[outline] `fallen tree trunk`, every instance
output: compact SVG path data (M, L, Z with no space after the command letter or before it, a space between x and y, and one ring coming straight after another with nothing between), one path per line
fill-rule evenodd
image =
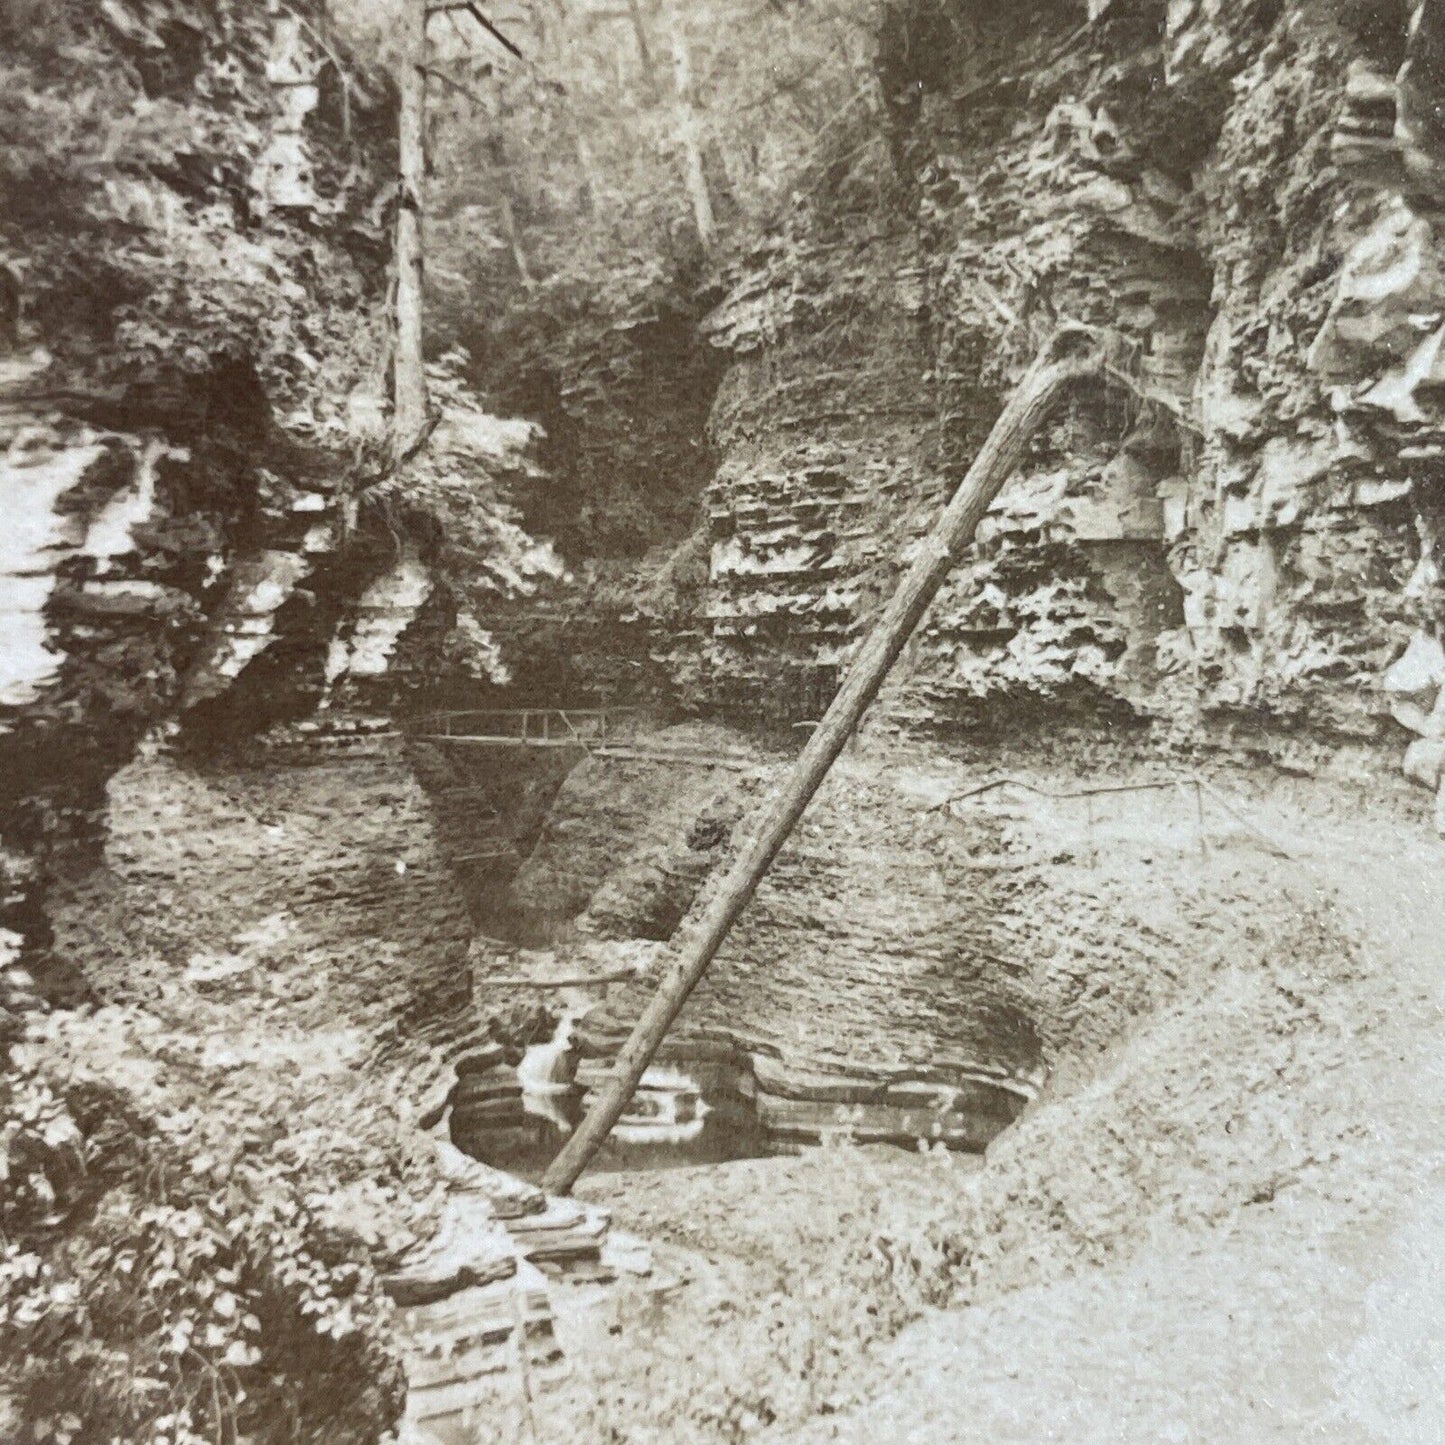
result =
M622 1114L665 1035L864 714L987 509L1017 465L1023 451L1073 380L1102 371L1103 352L1083 329L1069 329L1047 343L1002 412L968 472L884 612L854 658L836 696L799 757L784 788L766 803L752 830L752 841L733 863L708 908L678 950L678 957L619 1055L613 1073L582 1122L547 1171L543 1187L554 1194L569 1191Z

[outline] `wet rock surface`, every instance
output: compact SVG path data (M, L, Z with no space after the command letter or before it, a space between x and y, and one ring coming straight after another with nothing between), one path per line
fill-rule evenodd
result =
M975 1174L968 1159L840 1149L661 1173L598 1172L580 1188L661 1242L659 1267L686 1272L689 1285L650 1304L613 1297L621 1340L586 1338L586 1381L557 1380L536 1398L544 1428L713 1442L738 1427L767 1439L888 1439L902 1426L921 1439L1027 1438L1065 1427L1100 1441L1127 1431L1227 1439L1261 1418L1284 1439L1308 1429L1339 1440L1362 1438L1360 1422L1408 1419L1361 1375L1408 1328L1379 1304L1403 1288L1386 1241L1403 1225L1403 1249L1433 1229L1429 1191L1416 1191L1439 1152L1429 1104L1420 1097L1438 1014L1438 847L1409 815L1409 793L1335 775L1327 781L1223 771L1208 774L1203 814L1165 771L1126 775L1103 746L1086 772L1015 752L946 794L956 815L987 804L991 824L1027 836L1060 907L1040 910L1037 964L1028 981L1053 1070L1040 1098L992 1146ZM939 1313L924 1285L947 1277L955 1308ZM907 775L893 754L878 769L896 795ZM694 1025L681 1028L722 1059L726 1046ZM1419 846L1407 865L1396 857L1402 827ZM1391 1120L1365 1121L1377 1099L1390 1099ZM1010 785L960 797L1005 772ZM918 1319L894 1347L886 1343L897 1324ZM1067 1342L1039 1342L1040 1320ZM1387 879L1408 881L1404 907ZM964 1406L978 1391L983 1416Z
M610 1217L602 1208L547 1196L509 1175L482 1165L444 1144L438 1144L439 1165L449 1193L438 1230L382 1282L398 1308L397 1331L403 1350L409 1390L403 1429L413 1441L475 1440L482 1417L495 1408L498 1375L544 1369L561 1358L554 1334L553 1280L590 1265L589 1277L614 1278L602 1264ZM630 1264L634 1273L650 1269L645 1250Z
M653 1142L655 1159L739 1157L841 1137L980 1150L1039 1097L1057 1060L1080 1048L1105 1048L1170 979L1188 976L1193 952L1228 909L1237 885L1221 881L1211 852L1221 836L1268 859L1278 845L1247 827L1248 803L1211 784L1182 759L1161 755L1150 764L1106 738L1080 734L1070 748L1096 756L1092 771L1061 759L1046 777L1029 761L1014 780L1002 755L949 762L938 748L891 745L849 753L776 864L668 1037L608 1157L613 1168ZM571 936L546 953L482 949L473 961L479 1008L507 998L520 977L600 981L568 993L576 1064L564 1102L570 1127L602 1078L666 964L668 947L650 940L651 893L626 891L655 850L659 826L686 835L688 815L712 816L715 782L705 767L683 775L670 765L594 758L571 775L554 805L539 866L594 880L612 942L589 941L593 906L581 906ZM729 835L691 896L689 914L701 909L739 837ZM636 937L622 940L626 897L637 898ZM1141 870L1135 881L1114 872L1126 857ZM1107 1011L1090 977L1108 978ZM499 1073L493 1088L510 1098L511 1080Z

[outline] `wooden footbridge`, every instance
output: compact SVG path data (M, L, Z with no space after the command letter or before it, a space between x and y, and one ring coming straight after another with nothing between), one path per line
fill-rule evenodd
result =
M580 748L590 751L606 747L627 735L644 712L638 708L613 707L588 709L530 708L436 713L414 720L407 730L416 741L537 748Z
M440 745L502 749L576 749L592 756L724 768L747 772L760 766L754 758L710 748L637 746L638 725L646 716L646 709L634 707L602 708L533 708L435 713L411 720L405 730L411 741Z

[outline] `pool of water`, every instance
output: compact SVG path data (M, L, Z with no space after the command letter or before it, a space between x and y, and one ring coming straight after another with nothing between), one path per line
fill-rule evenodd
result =
M978 1152L1026 1106L1028 1094L1009 1082L936 1069L891 1077L807 1073L715 1043L697 1045L697 1056L689 1057L687 1041L669 1041L666 1058L648 1069L625 1112L590 1168L604 1171L669 1168L791 1153L834 1140L889 1144L913 1150L921 1143ZM526 1124L485 1143L487 1162L538 1179L582 1117L589 1100L609 1075L610 1059L578 1056L575 1040L577 1014L563 1017L553 1038L529 1047L517 1069Z

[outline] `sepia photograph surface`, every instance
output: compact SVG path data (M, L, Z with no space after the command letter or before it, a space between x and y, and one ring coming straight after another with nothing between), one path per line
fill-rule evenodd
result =
M0 1445L1445 1445L1445 0L0 0Z

